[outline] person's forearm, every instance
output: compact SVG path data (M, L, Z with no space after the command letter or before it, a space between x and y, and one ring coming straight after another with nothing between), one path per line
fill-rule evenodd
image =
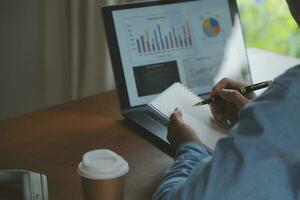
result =
M185 181L194 169L197 166L201 164L201 160L210 156L210 153L201 145L193 142L189 142L181 145L178 149L176 154L174 163L170 170L166 174L164 178L153 197L153 200L166 199L173 199L172 197L176 192L176 187L185 182Z

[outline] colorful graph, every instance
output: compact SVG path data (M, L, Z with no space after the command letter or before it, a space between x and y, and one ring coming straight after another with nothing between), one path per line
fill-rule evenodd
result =
M217 37L221 31L221 27L219 21L217 19L210 17L212 18L208 18L203 21L203 30L206 36L213 38L211 37Z
M183 56L194 55L196 52L196 44L192 21L191 20L190 13L185 11L181 12L173 12L161 14L125 18L123 22L126 32L126 38L131 61L135 63L138 66L147 63L159 60L176 58Z
M156 25L154 29L146 30L145 29L144 33L137 38L136 39L135 38L138 51L139 54L151 53L152 52L163 51L182 48L192 47L193 45L191 30L189 22L187 22L178 30L174 27L176 26L171 26L169 30L166 30L162 31L162 25L158 24Z

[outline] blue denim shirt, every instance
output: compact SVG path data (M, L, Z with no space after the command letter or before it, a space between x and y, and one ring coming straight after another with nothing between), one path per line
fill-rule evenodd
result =
M264 200L268 199L275 200L279 200L300 199L300 65L289 70L274 81L267 91L246 106L240 113L240 121L229 131L229 137L220 140L217 145L215 150L212 155L201 145L194 143L186 143L180 146L177 152L174 164L166 174L153 197L154 200L192 200L196 199L207 200L254 200Z

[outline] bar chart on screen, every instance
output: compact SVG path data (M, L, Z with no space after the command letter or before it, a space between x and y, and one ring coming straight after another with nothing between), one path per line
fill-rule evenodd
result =
M153 60L157 60L161 58L168 58L182 56L186 56L195 53L195 49L194 38L191 23L190 17L187 12L174 13L170 13L162 15L143 16L128 18L124 20L124 25L126 29L127 35L128 48L130 51L131 59L135 62L147 62Z

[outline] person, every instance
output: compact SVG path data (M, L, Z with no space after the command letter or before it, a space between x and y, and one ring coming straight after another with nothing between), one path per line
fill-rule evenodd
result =
M213 88L212 95L220 95L223 100L223 106L213 102L211 109L214 116L218 121L229 121L233 126L230 130L227 137L219 141L213 153L209 152L201 143L201 140L190 126L183 121L179 108L171 115L168 130L168 140L177 150L173 166L168 171L153 196L153 200L192 200L196 199L207 200L242 200L253 199L257 200L264 199L281 200L300 199L300 90L300 65L290 69L282 75L275 79L268 89L256 99L254 93L244 96L233 90L245 86L246 83L239 82L228 79L223 79ZM286 0L296 21L300 25L300 0Z

